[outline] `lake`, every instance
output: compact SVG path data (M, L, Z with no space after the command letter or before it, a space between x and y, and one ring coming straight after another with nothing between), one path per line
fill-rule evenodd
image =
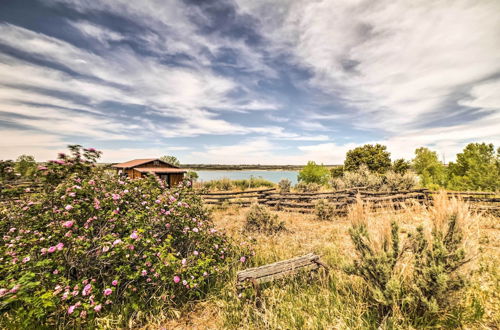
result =
M232 180L249 179L252 177L257 178L261 178L272 182L277 183L282 179L289 179L294 186L297 182L298 171L284 170L201 170L196 172L199 177L198 181L207 181L220 179L224 178L228 178Z

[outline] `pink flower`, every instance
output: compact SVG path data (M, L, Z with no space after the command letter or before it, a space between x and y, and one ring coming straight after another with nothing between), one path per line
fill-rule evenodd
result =
M51 253L55 252L57 248L55 246L51 246L50 248L49 246L48 252Z
M84 296L88 295L91 291L92 290L92 286L89 284L88 284L83 288L82 293L83 297Z
M1 288L0 291L0 297L5 296L3 295L7 294L8 290L4 288Z
M44 255L47 253L47 248L42 248L41 250L41 254Z
M20 285L16 284L13 288L8 291L11 293L15 293L20 289Z
M117 280L113 280L112 283L113 286L115 286L119 283L118 282Z
M52 273L55 275L57 275L59 272L56 268Z
M122 240L121 239L117 239L112 243L114 245L112 246L122 243Z
M99 304L94 307L94 311L99 312L101 311L102 307L102 306L103 305Z
M182 265L186 265L187 261L185 258L181 260Z
M88 184L91 185L95 185L95 181L91 179L92 180L89 180Z
M200 230L199 229L195 227L196 228L194 228L191 230L196 233Z
M141 273L142 276L146 276L147 275L147 271L146 270L142 270Z
M104 290L104 295L107 296L111 295L113 291L111 290L113 289L107 288Z
M137 231L134 231L130 236L130 238L135 239L139 238L138 237Z
M57 250L60 251L63 249L64 245L63 243L58 243L56 246Z
M17 228L13 227L9 229L10 234L11 233L15 231L16 229Z
M119 200L120 199L120 195L118 194L112 194L113 201L114 200Z
M173 280L175 284L176 283L179 283L180 281L180 277L178 276L174 276Z
M199 255L199 252L195 250L193 253L196 257L197 256Z
M85 319L87 315L87 311L83 310L80 314L80 317L84 319Z
M104 246L102 249L103 252L105 252L109 251L110 247L109 249L109 246Z
M30 257L29 256L24 258L23 258L22 262L25 263L29 262L30 261Z
M76 306L73 305L69 307L67 312L69 313L67 314L72 314L74 311L76 307Z
M182 283L183 285L187 285L187 281L185 280L183 280Z
M62 226L66 228L71 228L73 226L74 222L75 221L70 221L72 220L64 222Z
M96 198L94 198L94 208L96 209L100 209L100 201Z
M38 165L38 170L43 171L43 170L47 170L47 167L40 165L39 167Z
M243 255L240 259L240 262L244 263L246 261L246 257L244 256Z
M74 208L72 207L74 206L68 205L66 205L65 208L65 210L69 211Z

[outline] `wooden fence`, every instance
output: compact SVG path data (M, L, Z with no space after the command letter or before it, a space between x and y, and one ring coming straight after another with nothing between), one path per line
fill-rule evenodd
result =
M313 212L317 201L320 200L325 200L335 207L338 214L346 214L349 205L355 202L359 197L364 202L368 203L374 208L386 207L399 208L406 203L421 203L432 204L435 193L426 189L416 189L404 191L380 192L368 191L363 188L354 188L338 191L299 193L280 193L275 189L271 189L251 190L239 192L210 192L201 194L206 204L215 205L232 205L248 206L253 203L257 203L269 206L280 210L307 213ZM455 196L465 201L471 202L473 208L487 211L500 212L500 199L495 192L448 192L449 197Z

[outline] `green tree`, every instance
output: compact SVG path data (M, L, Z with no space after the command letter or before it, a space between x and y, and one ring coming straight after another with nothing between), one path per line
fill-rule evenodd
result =
M397 173L400 174L404 174L410 169L411 165L412 164L408 161L402 158L394 161L392 165L392 170Z
M15 171L23 177L30 177L35 173L37 166L36 162L33 156L27 155L22 155L17 158L15 166Z
M161 157L160 156L160 161L161 160L170 164L178 167L180 166L180 162L177 157L176 157L172 155L166 155Z
M16 178L15 171L14 172L15 163L11 160L0 160L0 182L5 182L13 180Z
M368 144L354 149L347 152L346 157L344 164L345 171L354 171L358 169L361 165L365 164L370 171L381 173L385 172L391 168L391 163L390 154L387 150L386 146L379 144L373 145Z
M313 161L309 161L305 167L299 172L298 177L298 182L311 183L316 183L322 185L326 184L328 182L330 175L330 171L326 167L322 165L318 165Z
M447 178L446 177L446 169L443 164L439 161L437 153L434 151L432 151L425 147L422 147L415 150L415 157L412 161L412 165L415 172L419 175L421 180L421 184L425 187L431 187L437 185L443 187L446 185Z
M470 143L464 149L462 153L457 154L456 162L449 163L449 176L450 180L448 184L448 189L459 190L486 190L493 191L500 190L500 147L495 151L494 144L478 143Z

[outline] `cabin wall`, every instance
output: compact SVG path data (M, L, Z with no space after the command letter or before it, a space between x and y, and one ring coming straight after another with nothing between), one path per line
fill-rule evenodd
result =
M184 175L183 173L172 173L168 176L170 177L169 180L170 181L169 184L170 187L173 187L177 185L181 182L183 181Z

